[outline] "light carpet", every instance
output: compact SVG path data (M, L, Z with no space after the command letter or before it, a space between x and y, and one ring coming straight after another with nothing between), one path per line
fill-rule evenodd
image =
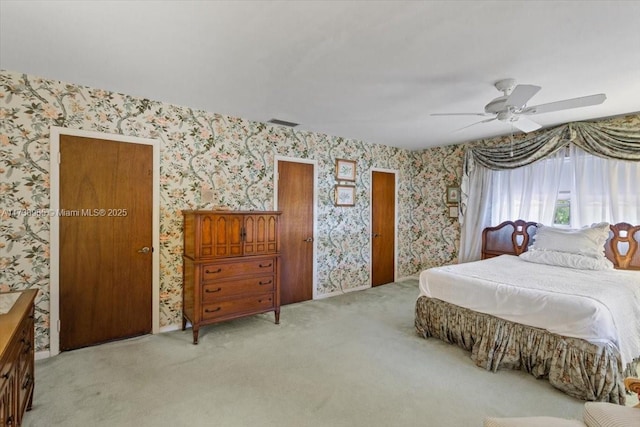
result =
M527 416L540 415L581 418L583 403L551 387L548 382L519 371L488 372L473 365L468 352L435 339L424 340L414 330L414 307L418 292L417 280L412 279L362 291L282 307L281 324L275 326L273 312L201 328L199 345L193 345L191 330L151 335L63 353L52 358L37 361L34 407L25 417L25 426L348 426L481 426L484 416Z

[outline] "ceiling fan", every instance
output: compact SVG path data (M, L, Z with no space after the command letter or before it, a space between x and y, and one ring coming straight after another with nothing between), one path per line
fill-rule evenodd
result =
M526 133L539 129L541 125L525 116L601 104L606 100L606 94L599 94L569 99L533 106L527 106L526 103L542 88L534 85L516 85L515 79L504 79L496 82L495 87L504 94L492 100L484 107L485 113L434 113L430 116L449 116L454 115L467 116L494 116L488 119L465 126L461 130L474 125L498 120L509 123L514 127Z

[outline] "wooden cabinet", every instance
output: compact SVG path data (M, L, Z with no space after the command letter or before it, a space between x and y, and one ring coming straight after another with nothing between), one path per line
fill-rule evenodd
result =
M24 412L31 409L34 389L34 301L38 290L27 290L22 292L0 293L0 415L0 426L18 426L22 424Z
M192 322L193 342L197 345L200 326L271 311L275 312L275 323L279 324L280 304L280 265L278 224L280 212L250 211L183 211L184 223L183 286L183 318L182 329L186 329L186 321Z

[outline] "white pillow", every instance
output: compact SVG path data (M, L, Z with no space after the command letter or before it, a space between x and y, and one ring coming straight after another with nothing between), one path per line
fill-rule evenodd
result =
M605 257L597 258L574 253L546 250L542 250L530 249L518 256L525 261L534 263L551 265L586 270L609 270L614 268L613 263Z
M589 427L625 427L640 426L640 408L629 407L603 402L585 402L583 415L585 424Z
M534 237L534 242L531 248L539 250L564 252L583 255L598 258L604 258L604 245L609 236L610 227L608 223L601 223L580 229L567 229L550 227L538 224L538 229Z

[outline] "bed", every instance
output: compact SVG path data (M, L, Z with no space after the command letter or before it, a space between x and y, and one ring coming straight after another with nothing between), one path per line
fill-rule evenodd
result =
M425 338L434 337L469 350L475 364L488 370L509 369L523 369L538 378L547 378L553 386L578 399L624 404L626 399L623 381L625 376L636 376L640 357L640 227L625 223L596 225L585 230L561 230L522 220L510 221L483 230L482 261L432 268L420 273L420 294L416 302L415 325L418 334Z

